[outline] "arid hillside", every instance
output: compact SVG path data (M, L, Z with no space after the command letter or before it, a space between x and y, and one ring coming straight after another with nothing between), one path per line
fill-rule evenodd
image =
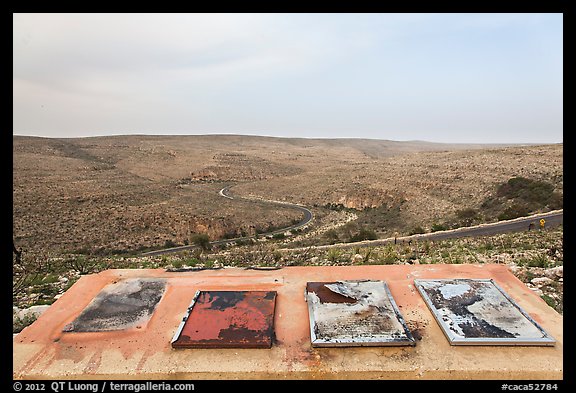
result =
M262 202L222 198L217 191L231 185L231 194L251 198L299 203L311 207L314 213L316 230L332 221L356 216L356 225L368 227L379 235L409 231L415 227L425 228L459 218L467 211L471 221L490 221L508 209L542 211L561 206L563 183L563 145L520 146L445 145L422 142L396 142L380 140L332 140L224 136L128 136L58 139L13 136L13 236L18 247L55 252L111 253L141 250L175 244L186 244L195 233L207 233L212 240L251 234L289 225L301 218L301 213L292 209ZM502 191L502 185L513 178L527 179L529 188L545 189L546 195L537 201Z

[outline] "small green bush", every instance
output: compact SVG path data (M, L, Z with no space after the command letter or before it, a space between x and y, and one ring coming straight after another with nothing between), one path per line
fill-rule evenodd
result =
M447 230L448 228L446 225L437 223L434 223L431 227L431 232L442 231Z
M101 261L97 258L82 256L78 256L76 257L70 257L64 261L64 265L68 268L76 271L82 275L93 273L98 269L100 262Z
M191 243L201 248L202 250L207 251L211 249L210 239L208 235L203 233L199 233L201 234L194 234L191 238Z
M326 231L324 235L326 238L330 243L331 244L333 244L339 241L339 237L337 232L335 229L331 229L327 231Z
M545 268L549 267L550 263L548 259L545 255L544 255L539 254L531 257L525 257L519 258L516 262L516 264L520 266L535 267Z
M385 247L384 251L380 254L379 255L379 261L383 263L384 264L393 264L399 260L400 256L393 245L390 244Z
M556 301L551 297L545 294L544 293L541 297L550 307L555 308L556 306Z
M552 194L554 190L554 186L547 182L529 179L522 177L515 177L508 180L508 182L500 185L497 191L497 196L503 196L509 199L516 198L521 198L528 201L532 201L541 203L545 203Z
M17 317L13 318L13 333L17 333L21 332L24 328L32 324L37 319L37 315L33 313L26 313L23 318Z
M498 220L508 220L526 216L530 214L530 209L528 205L520 203L516 203L503 210L505 211L498 216Z
M202 262L199 259L195 258L189 258L185 260L185 264L188 266L195 266Z
M334 262L335 262L339 259L342 254L343 253L339 250L335 248L330 248L332 249L329 249L326 255L326 257L329 261Z
M283 255L281 251L277 250L276 249L273 253L273 257L275 262L279 262L282 259Z

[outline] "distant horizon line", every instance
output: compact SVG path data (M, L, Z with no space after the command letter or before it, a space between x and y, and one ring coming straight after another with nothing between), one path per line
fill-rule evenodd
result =
M257 137L264 138L287 139L324 140L363 140L384 141L406 143L420 143L462 145L542 145L563 144L563 141L559 142L441 142L429 140L417 139L410 139L406 140L381 138L337 136L333 137L320 137L316 136L312 137L298 136L282 136L255 134L227 133L188 134L163 134L141 133L111 134L90 135L76 136L51 136L39 135L21 134L13 133L13 137L26 137L52 139L71 139L94 138L119 137L211 137Z

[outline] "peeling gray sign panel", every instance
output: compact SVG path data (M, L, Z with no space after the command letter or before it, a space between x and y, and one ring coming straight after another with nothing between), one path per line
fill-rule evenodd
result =
M147 323L164 293L166 284L164 279L127 279L105 286L74 321L62 329L66 332L97 332L121 330L137 327L141 327Z
M447 279L423 280L415 279L414 283L445 334L451 345L554 345L555 339L550 336L492 280L484 279Z
M308 304L311 335L311 343L313 347L415 345L415 341L407 327L385 282L363 280L365 281L308 282L306 288L306 300Z

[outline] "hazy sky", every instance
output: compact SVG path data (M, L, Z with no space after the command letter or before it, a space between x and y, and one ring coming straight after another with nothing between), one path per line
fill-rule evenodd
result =
M13 14L13 134L62 137L122 134L241 134L325 138L348 137L445 142L514 143L554 143L563 142L563 14L340 14Z

